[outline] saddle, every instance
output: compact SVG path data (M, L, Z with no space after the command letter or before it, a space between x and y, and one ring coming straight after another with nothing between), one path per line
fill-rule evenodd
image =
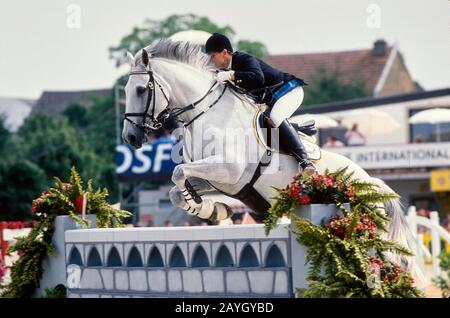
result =
M319 160L321 157L321 152L320 147L316 143L316 139L312 136L317 133L317 129L315 126L315 120L310 120L302 124L291 123L293 127L297 130L299 137L302 141L305 147L306 152L311 160ZM272 149L277 150L283 153L288 153L288 151L278 144L274 145L271 144L272 140L270 134L273 127L270 123L270 120L265 113L262 112L257 115L257 127L255 127L259 136L262 137L263 141L267 147Z
M315 121L313 120L309 120L301 124L293 123L291 121L291 125L299 132L308 136L312 136L316 134L317 133L317 129L315 126ZM262 128L273 128L268 117L268 116L263 113L259 115L259 126Z
M309 136L313 136L313 135L317 134L317 129L315 126L315 121L313 120L309 120L301 124L293 123L291 123L294 128L299 132Z

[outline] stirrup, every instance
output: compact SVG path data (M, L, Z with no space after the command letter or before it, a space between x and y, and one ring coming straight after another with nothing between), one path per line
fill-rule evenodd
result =
M317 174L317 168L312 162L308 161L302 161L304 162L299 162L298 166L299 172L303 175L307 176L311 176L315 174Z

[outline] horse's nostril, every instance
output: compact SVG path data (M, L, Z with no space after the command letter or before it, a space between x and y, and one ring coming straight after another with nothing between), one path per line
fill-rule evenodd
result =
M128 137L128 141L131 143L129 144L134 144L137 140L136 136L133 134L129 134Z

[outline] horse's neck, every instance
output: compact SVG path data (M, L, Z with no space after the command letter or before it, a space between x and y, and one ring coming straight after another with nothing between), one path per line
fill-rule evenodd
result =
M191 159L198 156L193 156L195 145L202 147L204 137L212 133L224 136L227 134L227 129L252 129L253 121L253 117L257 110L256 106L241 96L239 96L230 90L226 91L221 98L220 96L223 90L223 86L219 86L199 104L193 109L182 114L179 119L186 123L191 121L196 118L187 128L184 132L184 153ZM171 86L171 101L172 107L181 107L186 106L198 100L204 96L214 83L212 75L184 64L163 60L159 60L158 66L153 66L154 70ZM220 100L210 109L208 108L220 98ZM203 116L198 116L202 111L206 111Z
M172 108L178 108L187 106L203 97L211 86L213 82L212 76L183 63L176 62L163 59L158 59L157 63L152 66L155 72L163 78L169 84L171 93L170 100ZM197 116L199 112L203 109L204 104L207 104L208 98L192 110L183 113L178 117L184 122L188 122Z
M154 63L153 68L171 87L171 107L183 107L189 105L203 97L213 85L214 81L212 74L195 68L186 64L158 58L157 63ZM246 99L231 92L226 92L214 107L214 113L223 113L223 115L228 117L234 112L251 113L250 116L255 113L255 106ZM202 112L208 110L208 107L217 100L222 92L222 87L218 87L193 109L180 115L179 119L186 123L189 122ZM207 124L214 125L213 121Z

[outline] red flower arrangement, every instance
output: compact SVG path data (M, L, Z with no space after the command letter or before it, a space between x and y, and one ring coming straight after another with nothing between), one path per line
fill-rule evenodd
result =
M290 197L290 198L295 200L298 204L303 205L314 203L318 203L322 204L333 203L337 201L344 202L352 202L355 198L355 190L351 184L342 180L331 174L321 174L315 175L309 178L306 178L299 174L294 177L292 182L285 189Z
M32 201L32 213L34 214L38 214L42 211L40 211L43 204L50 195L52 195L52 192L50 191L45 191L47 192L42 192L40 196L36 199Z
M328 228L331 234L337 236L342 239L346 238L350 235L347 231L347 227L348 229L350 225L350 221L348 217L337 216L333 216L332 218L331 216L329 223L327 224L327 228Z
M310 176L305 176L300 173L294 176L291 182L284 188L278 188L274 187L278 194L276 198L276 202L269 210L270 214L264 221L266 228L266 234L270 229L275 227L279 218L285 215L290 216L299 205L318 204L336 204L346 215L349 211L345 204L349 204L351 206L360 202L361 196L361 190L371 190L373 186L372 184L361 182L352 178L352 173L346 173L346 167L333 172L327 170L322 174L317 174ZM368 215L359 225L361 230L366 229L374 230L374 225L368 219ZM337 235L344 237L346 231L336 228ZM340 222L349 222L345 217ZM333 226L337 226L336 222L333 222Z
M51 189L48 191L42 192L38 198L32 201L32 214L38 214L43 213L46 209L46 204L49 204L49 199L54 198L56 193ZM75 211L81 214L83 209L84 198L83 195L78 195L73 199L73 203L75 207ZM74 197L74 189L72 185L68 183L62 183L62 190L70 197Z
M381 282L386 285L397 284L401 278L407 279L410 284L414 284L414 279L403 270L400 265L387 261L383 262L382 260L372 257L369 257L369 262L368 267L371 273L379 275Z
M368 267L369 269L372 274L375 274L380 272L382 267L383 267L383 262L379 259L373 257L369 257Z
M329 222L326 226L331 234L337 236L342 239L349 237L352 230L352 221L353 215L343 216L336 215L330 218ZM367 236L368 239L373 239L378 236L376 232L377 225L366 213L359 216L359 220L356 221L356 225L353 230L356 236Z

